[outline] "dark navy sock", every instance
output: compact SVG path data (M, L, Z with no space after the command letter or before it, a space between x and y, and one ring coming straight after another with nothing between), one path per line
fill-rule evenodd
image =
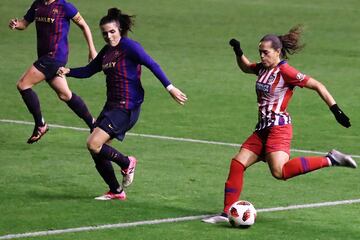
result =
M105 183L109 186L110 191L113 193L119 193L118 190L120 187L120 186L119 182L118 182L113 168L111 162L105 159L103 159L97 154L91 154L93 159L95 163L95 166L98 172L103 179Z
M44 125L41 111L40 104L37 94L30 88L29 89L21 90L19 91L29 111L33 116L36 126L42 126Z
M128 158L118 151L110 146L105 144L104 143L99 153L99 155L103 158L110 160L116 163L122 169L127 169L129 166L130 162Z
M72 98L68 101L66 102L68 106L72 109L72 111L76 113L77 116L84 120L88 127L91 129L93 128L93 118L87 107L85 103L81 98L74 93L72 93Z

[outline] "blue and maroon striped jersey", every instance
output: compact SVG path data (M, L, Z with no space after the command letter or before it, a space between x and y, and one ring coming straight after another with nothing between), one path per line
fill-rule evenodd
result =
M30 23L35 21L37 33L37 48L38 58L48 55L58 61L66 63L67 62L69 49L68 44L68 34L70 26L70 20L79 12L72 4L67 2L64 0L56 0L47 6L42 0L35 0L24 17L25 20Z
M138 107L144 101L144 91L140 80L141 72L141 65L145 66L152 71L154 75L158 78L165 88L171 84L171 83L159 66L145 51L139 43L126 37L122 37L119 44L114 47L107 45L101 49L96 58L85 67L75 68L70 69L68 76L79 78L87 78L98 72L102 71L106 74L107 97L107 101L104 107L116 107L128 109L132 109Z

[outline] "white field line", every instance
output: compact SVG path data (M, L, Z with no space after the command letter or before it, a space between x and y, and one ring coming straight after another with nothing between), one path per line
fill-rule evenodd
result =
M44 236L61 234L79 232L92 231L106 229L124 228L140 226L149 225L154 225L164 223L169 223L182 222L187 221L196 220L212 216L214 215L196 215L198 216L193 216L174 218L157 219L153 220L132 222L128 223L106 224L107 225L90 226L64 229L44 231L32 232L23 233L19 234L12 234L0 236L0 239L10 239L31 237ZM360 199L354 199L352 200L347 200L328 202L317 203L298 205L292 205L284 207L266 208L262 209L258 209L257 212L271 212L293 210L300 209L324 207L340 205L349 204L360 203Z
M184 142L189 142L205 144L218 145L228 146L235 147L240 147L241 145L242 144L233 143L229 143L213 141L202 140L187 138L181 138L166 136L148 134L128 133L127 132L127 136L134 136L148 138L160 139ZM67 126L60 125L54 124L49 124L50 127L56 128L69 129L79 131L89 131L89 129L87 128L83 128ZM0 122L6 123L17 124L28 125L32 125L35 123L31 122L5 119L0 119ZM328 153L326 152L314 151L310 150L292 149L290 150L293 152L297 152L301 153L314 154L325 155ZM354 158L360 158L360 155L350 155Z

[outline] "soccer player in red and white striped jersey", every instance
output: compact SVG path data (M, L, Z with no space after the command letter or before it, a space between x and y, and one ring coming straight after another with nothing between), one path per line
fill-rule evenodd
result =
M227 215L230 206L239 199L243 184L244 170L257 162L264 160L268 163L271 173L275 178L284 180L322 168L332 166L342 166L356 168L358 164L349 156L335 150L330 151L326 156L309 156L290 159L290 147L292 136L291 118L286 109L296 87L307 88L316 91L329 107L338 122L346 128L351 126L349 118L342 112L331 95L322 83L298 71L287 63L287 54L294 54L303 48L299 41L302 31L301 26L294 26L287 34L279 36L272 34L268 34L261 39L259 45L260 63L251 63L244 55L239 41L232 39L230 43L234 50L239 68L246 73L257 75L256 88L258 107L258 122L254 132L242 145L240 149L231 162L228 178L225 184L224 201L224 207L221 214L202 220L208 223L215 223L228 221Z

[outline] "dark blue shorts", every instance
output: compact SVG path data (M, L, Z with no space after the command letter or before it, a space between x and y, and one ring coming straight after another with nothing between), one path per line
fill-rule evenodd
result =
M47 81L49 81L53 79L56 75L58 68L63 67L67 64L66 63L58 61L46 55L41 57L36 61L33 64L37 69L45 75L46 82Z
M134 126L138 119L140 114L140 106L130 110L118 108L107 109L103 109L96 121L95 126L100 128L110 135L111 139L115 138L121 141L124 139L126 132L130 130Z

